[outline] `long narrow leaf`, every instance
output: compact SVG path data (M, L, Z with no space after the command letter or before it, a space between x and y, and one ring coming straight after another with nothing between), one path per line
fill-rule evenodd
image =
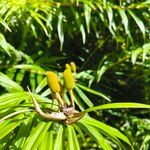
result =
M28 150L33 148L35 143L38 141L36 141L38 138L42 133L42 132L44 129L46 125L46 123L45 122L41 122L34 128L33 128L31 132L24 145L22 149L24 150ZM39 142L38 144L40 144Z
M0 123L0 129L1 127L0 134L0 140L6 136L6 135L10 133L25 120L23 120L24 115L22 114L20 114L18 115L12 119L4 122Z
M139 19L132 11L128 10L128 11L135 21L140 29L143 35L144 40L146 35L145 32L146 34L146 30L143 22L141 22L143 21Z
M47 79L46 76L38 86L35 91L37 93L39 93L47 84Z
M68 134L68 150L80 150L79 144L77 138L77 136L75 132L73 127L70 125L67 126Z
M12 92L23 91L23 88L15 82L12 80L6 75L0 72L0 85L6 88L7 90Z
M102 93L91 89L80 84L76 84L77 86L88 92L101 97L105 99L110 102L111 101L107 96Z
M16 148L21 149L22 148L24 144L26 139L28 136L30 132L31 127L33 122L34 113L30 114L30 117L23 122L18 130L16 137L13 142Z
M62 145L63 143L62 142L64 137L63 136L63 126L61 125L60 124L59 128L55 142L54 149L52 150L62 150Z
M126 136L121 133L121 132L114 128L101 122L94 119L90 117L86 116L84 118L79 121L79 122L84 123L86 123L94 127L98 128L104 132L105 132L109 135L111 136L112 134L115 138L116 137L122 140L128 144L132 147L131 143L130 142Z
M79 89L76 85L75 89L76 91L84 102L90 107L94 106L93 105L93 104L89 99L80 89L80 87Z
M89 112L98 110L109 109L125 108L143 108L150 109L150 105L146 104L136 103L113 103L109 104L106 104L94 107L86 109L85 112Z
M34 143L32 147L32 149L37 149L40 144L41 144L42 140L44 140L46 135L47 131L49 128L52 122L49 122L44 125L46 126L44 126L42 131Z
M46 73L44 69L39 66L35 65L21 64L22 65L18 65L12 66L17 69L21 69L28 70L34 73L43 74L45 74Z
M82 122L82 126L79 122L79 126L88 134L93 138L91 139L94 139L97 143L99 145L105 150L112 150L111 146L110 146L103 136L99 133L97 129L89 125L84 122Z
M1 51L1 47L10 57L11 55L8 49L8 45L6 41L4 36L0 33L0 49Z
M64 41L64 37L63 26L63 15L61 10L58 16L58 20L57 27L58 35L60 42L60 49L62 50L63 45Z
M43 140L39 147L39 150L53 150L53 130L51 130L47 132L46 135Z

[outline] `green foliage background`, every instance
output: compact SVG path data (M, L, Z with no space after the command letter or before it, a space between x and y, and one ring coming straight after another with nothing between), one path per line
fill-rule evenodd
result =
M30 1L26 0L0 0L0 83L1 87L0 106L0 119L14 112L22 110L34 109L29 93L27 91L27 85L29 86L40 105L44 109L50 108L51 104L50 92L47 86L45 75L45 71L51 70L56 71L59 77L61 77L65 64L74 61L77 65L77 82L74 90L74 94L76 98L76 108L81 111L87 108L111 102L134 102L150 104L150 57L150 1L127 0L54 0L34 0ZM0 132L0 149L15 149L19 148L24 149L47 149L47 147L54 149L59 149L63 148L62 143L64 139L68 140L67 136L71 139L65 148L72 149L71 144L76 145L75 149L86 148L119 149L128 149L130 144L136 149L148 150L150 141L149 110L139 109L132 110L126 109L111 109L107 110L101 110L90 112L90 118L86 118L71 126L60 125L54 122L47 122L38 117L35 112L26 112L12 117L0 124L1 131ZM101 126L109 129L108 132L102 130ZM89 120L94 118L100 121L93 120ZM111 125L119 130L117 130L111 127ZM44 142L50 139L51 142ZM119 107L118 104L113 107ZM119 139L123 140L120 143ZM110 125L109 128L106 124ZM126 136L122 135L123 132Z

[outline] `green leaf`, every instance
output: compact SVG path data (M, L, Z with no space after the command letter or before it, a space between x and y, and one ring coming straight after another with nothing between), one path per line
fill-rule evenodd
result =
M3 49L10 57L11 55L8 49L8 45L6 41L4 36L0 33L0 51L2 47L2 51Z
M110 102L111 101L107 96L102 93L91 89L80 84L76 84L77 86L88 92L101 97Z
M112 28L113 18L113 12L112 7L108 6L107 7L106 9L107 11L109 22L109 28Z
M147 56L149 52L150 54L150 43L147 43L143 45L143 58L142 58L144 63L145 60L146 58L146 54Z
M23 146L25 142L27 137L28 137L29 134L34 120L33 119L33 118L35 114L36 113L30 113L30 115L28 119L27 119L23 122L22 123L19 128L17 133L16 137L13 142L15 146L15 147L19 149L20 147L20 150Z
M2 122L2 124L0 121L0 129L1 127L0 134L0 140L6 136L8 134L12 132L15 128L21 124L24 120L21 119L25 116L22 114L20 114L18 115L12 119L11 119L7 121Z
M60 42L60 48L62 51L64 41L64 37L63 26L63 15L61 10L58 15L58 20L57 27L58 35Z
M98 110L109 109L125 108L143 108L150 109L150 105L146 104L136 103L113 103L109 104L106 104L94 107L86 109L85 112L89 112Z
M40 84L39 84L35 90L35 93L39 93L47 84L47 77L45 77Z
M80 147L78 141L77 136L75 132L73 127L70 125L67 126L68 136L67 135L68 139L68 144L67 142L68 146L68 150L80 150Z
M140 29L143 35L144 40L146 35L146 31L143 21L142 23L142 19L141 21L131 10L128 10L128 11L135 21Z
M116 25L115 25L115 22L113 21L113 10L112 10L112 7L110 7L109 5L106 7L107 15L108 15L108 19L109 19L109 27L108 27L112 35L116 38L116 33L113 31L116 30ZM102 15L101 16L102 16ZM102 17L101 17L102 18ZM105 20L105 19L104 20Z
M0 17L0 22L7 30L11 32L11 30L6 22Z
M140 148L140 150L146 150L146 146L147 144L149 147L150 143L150 134L145 136ZM147 149L148 150L148 147Z
M50 95L51 91L50 93L50 89L48 89L44 91L41 95L42 97L46 97L46 96Z
M32 65L24 64L20 64L22 65L17 65L13 66L13 68L20 69L28 70L29 71L33 73L41 74L45 74L46 72L44 69L37 65Z
M23 91L23 88L15 82L12 80L6 75L0 72L0 85L7 89L8 91L12 92Z
M55 142L54 147L54 149L52 150L62 150L62 145L63 147L62 143L63 145L62 141L63 143L63 137L64 139L63 134L63 130L64 130L62 125L60 125L59 128Z
M81 111L84 111L85 109L83 102L80 97L80 95L78 98L77 94L74 93L75 98L75 102Z
M73 126L78 133L78 136L79 134L82 139L84 143L85 142L85 138L84 133L83 133L81 128L75 124Z
M52 122L47 122L49 123L46 123L44 127L43 128L43 129L40 134L37 138L32 147L32 149L38 149L38 147L41 143L44 139L45 141L45 138L47 131L49 128Z
M108 134L108 135L116 137L122 140L128 144L132 147L131 143L130 142L126 136L121 133L121 132L114 128L105 124L90 117L86 116L84 116L83 119L82 118L79 122L83 123L82 124L86 123L103 131L103 132Z
M75 85L75 89L76 91L82 99L89 107L93 107L93 104L85 94L76 86ZM78 83L77 85L79 86Z
M87 124L84 122L80 123L82 124L78 123L79 125L85 132L86 133L90 135L92 139L94 139L98 145L100 145L102 149L107 150L112 150L111 145L110 147L110 143L109 145L108 143L104 137L99 133L97 129L88 124Z
M19 92L15 93L3 94L4 95L0 96L0 110L9 109L7 108L13 107L14 107L14 108L18 106L17 104L18 104L22 101L28 99L28 95L24 92Z
M53 150L53 130L51 130L47 132L45 137L39 147L39 150Z
M48 32L45 26L41 20L41 18L40 14L37 13L31 10L30 12L32 17L33 17L42 28L44 31L47 36L48 34Z
M87 28L87 32L89 33L90 31L90 27L91 13L91 7L85 4L84 7L84 12L86 24Z
M121 9L118 9L119 12L122 19L125 30L126 34L130 36L129 24L127 14L126 16L125 10Z
M72 6L71 9L73 13L75 19L80 32L81 32L82 36L82 40L84 45L86 41L86 35L85 31L84 26L81 21L80 15L79 15L78 11L76 11Z
M137 48L136 50L132 51L131 58L132 64L135 64L138 56L143 50L142 48Z
M34 149L35 147L35 149L39 146L47 131L51 123L52 122L48 123L44 122L39 122L37 126L34 128L32 128L31 132L25 143L26 144L24 144L22 149L25 150Z
M108 69L107 65L105 65L101 66L99 69L98 67L97 74L97 82L99 82L100 81L102 76L106 71Z

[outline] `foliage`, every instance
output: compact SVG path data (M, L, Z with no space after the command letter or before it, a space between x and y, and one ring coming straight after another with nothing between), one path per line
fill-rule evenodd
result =
M123 119L123 112L120 108L149 108L149 105L139 103L145 103L149 104L149 89L150 82L149 77L150 57L150 42L149 38L150 32L150 25L149 0L145 1L138 1L134 0L130 1L122 0L118 1L112 0L54 0L36 0L32 1L24 0L0 0L0 83L1 87L0 106L0 128L4 129L0 131L0 149L80 149L84 148L93 149L99 148L106 149L139 149L148 150L149 134L145 134L148 128L146 124L140 124L141 117L139 117L140 111L136 115L132 110L128 110L125 118L127 121L121 126L117 121L109 124L106 118L112 119L117 107L119 109L120 119ZM58 102L51 96L52 92L48 89L46 76L45 78L46 71L55 71L62 84L63 72L65 64L74 61L77 65L77 73L75 77L75 85L73 92L75 99L75 107L77 111L86 114L83 118L71 125L66 124L62 121L55 121L45 119L35 112L32 96L35 98L44 112L61 112ZM68 92L63 96L68 106L70 106L70 96ZM144 120L149 121L148 116L149 110L145 110ZM105 109L109 109L112 112L107 114ZM136 124L138 131L134 134ZM27 86L31 89L32 93L27 90ZM142 129L142 133L138 132Z
M96 141L97 144L104 149L112 149L111 144L110 146L109 141L113 141L117 146L123 149L124 145L118 140L121 140L128 144L132 147L129 141L126 136L124 136L121 132L116 129L105 124L90 117L90 116L86 115L78 122L71 125L62 122L58 122L50 120L43 119L45 118L39 116L34 110L32 99L30 95L27 91L23 91L23 90L20 86L10 79L5 75L1 73L1 79L2 77L1 83L4 87L10 91L10 87L12 88L10 93L4 94L0 97L1 100L0 105L1 112L0 116L3 117L0 121L0 125L3 129L0 133L1 145L1 149L39 149L44 149L50 144L45 142L45 140L48 141L50 137L50 143L54 143L54 146L50 145L51 149L67 149L80 149L77 134L79 131L79 137L83 140L86 144L85 138L86 134L92 137L92 140ZM40 102L42 109L44 109L48 112L58 112L59 107L56 100L54 99L56 102L52 102L52 100L45 96L50 95L47 91L47 95L44 96L44 94L47 89L41 93L40 93L44 88L46 86L46 82L45 77L44 79L35 90L34 96L38 102ZM100 109L118 108L122 108L122 104L126 108L130 107L133 108L150 108L150 106L148 105L133 103L123 103L117 104L107 104L95 107L92 107L84 111L87 112L94 111ZM9 81L10 85L6 84L2 84L8 82ZM107 139L102 136L110 137ZM63 141L67 143L62 145ZM83 107L77 103L81 108Z

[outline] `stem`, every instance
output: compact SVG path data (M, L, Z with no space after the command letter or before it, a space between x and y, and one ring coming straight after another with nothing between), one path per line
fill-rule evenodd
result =
M36 100L33 96L28 86L27 87L27 88L32 98L35 108L37 113L44 118L51 120L65 120L67 118L64 114L63 112L53 112L49 114L48 113L44 113L40 108L39 105Z
M75 108L74 100L75 102L74 98L75 100L75 98L73 94L73 91L71 90L69 90L69 92L71 100L72 107Z
M57 92L55 93L56 97L56 98L60 103L62 107L65 107L66 105L64 101L61 97L59 93Z

